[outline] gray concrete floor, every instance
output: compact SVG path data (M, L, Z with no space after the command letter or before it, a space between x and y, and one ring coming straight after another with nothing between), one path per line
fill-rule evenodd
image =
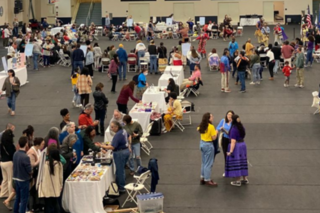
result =
M157 158L159 164L160 180L157 190L165 195L164 208L166 213L182 212L187 213L196 212L203 213L207 212L224 213L236 212L241 213L308 213L319 212L320 208L318 201L320 190L319 152L320 146L319 142L320 134L319 129L320 119L319 115L313 115L314 109L310 107L312 102L312 92L318 90L320 74L318 64L305 70L305 88L301 89L293 87L295 83L295 71L293 72L289 88L283 88L284 77L281 73L277 74L274 81L267 80L269 76L268 70L264 70L264 79L260 86L248 85L251 81L247 80L247 94L238 94L239 86L234 86L234 79L230 80L232 92L228 94L220 92L220 73L207 71L204 59L201 64L204 83L199 97L192 96L186 99L195 103L196 112L192 113L193 124L187 127L183 133L176 129L169 133L149 138L154 147L150 157L142 154L143 164L147 165L149 157ZM72 94L69 76L71 69L57 66L46 69L34 71L30 68L28 72L28 79L30 83L21 88L21 93L17 100L16 116L12 117L7 114L6 100L0 100L0 129L5 127L6 123L11 122L16 125L15 141L17 141L23 130L29 123L35 127L35 136L45 136L50 127L59 125L61 118L59 114L60 109L66 107L70 109L72 121L76 121L80 111L71 105ZM230 180L222 177L224 170L224 163L222 154L218 155L213 166L212 177L219 185L216 189L199 185L201 157L199 149L199 135L196 130L203 113L208 112L213 113L215 126L230 108L240 115L247 132L246 142L248 147L248 159L252 165L249 169L250 185L237 188L230 185ZM110 93L111 83L105 73L95 72L94 85L102 81L105 85L105 92L109 100L106 124L111 117L112 112L116 107L116 99L119 93L114 94ZM207 44L207 52L216 47L220 55L228 43L221 40L210 40ZM244 35L237 38L240 48L249 36L256 45L254 35L254 28L245 26ZM299 26L285 26L286 32L290 39L294 40L294 27L295 36L299 36ZM105 38L101 38L99 44L103 49L112 44L117 45L121 42L110 42ZM161 40L168 49L177 44L179 40ZM156 85L159 75L147 75L147 81ZM134 48L136 42L122 42L127 51ZM124 82L117 82L117 92L123 87ZM7 212L4 206L0 204L1 213ZM184 75L188 76L189 71L187 67ZM103 137L97 137L96 141L102 141ZM132 78L134 74L130 72L128 79ZM129 101L129 107L133 107L133 102ZM124 200L126 196L122 196L120 200ZM90 102L94 101L91 95ZM272 35L269 41L273 41ZM161 42L157 39L156 44Z

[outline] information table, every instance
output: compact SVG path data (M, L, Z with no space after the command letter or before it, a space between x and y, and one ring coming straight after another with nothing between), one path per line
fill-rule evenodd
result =
M147 130L148 125L150 122L150 117L153 111L158 112L159 112L159 108L157 103L156 102L152 102L152 110L149 112L145 112L145 108L149 108L148 104L138 104L140 103L135 104L133 108L130 110L129 114L132 118L133 119L137 119L139 122L144 132L148 131Z
M168 80L171 78L173 78L175 82L175 84L179 85L179 87L182 83L184 78L184 74L183 77L181 74L173 73L173 74L177 76L175 77L174 78L171 74L166 73L162 74L158 82L158 87L167 87L168 83Z
M104 142L110 142L111 143L114 136L112 132L111 134L110 127L109 125L108 127L105 131ZM138 122L138 119L132 119L132 121L137 122Z
M112 166L92 166L88 164L84 164L80 163L78 167L74 171L68 178L65 182L62 200L62 205L64 209L68 212L77 213L75 212L98 213L105 213L104 207L102 202L103 198L111 183L113 181ZM96 177L100 177L100 180L95 180L94 176ZM86 155L82 158L85 159Z
M165 97L166 93L162 90L161 92L159 89L159 87L148 87L148 88L144 93L142 98L142 102L144 103L151 102L157 102L160 112L163 112L167 110L167 106L165 101Z
M22 67L14 70L15 72L15 76L19 78L21 86L25 85L27 82L27 69L26 67ZM0 88L1 90L3 85L5 81L5 80L8 76L6 72L7 71L0 71ZM3 93L5 93L4 91Z

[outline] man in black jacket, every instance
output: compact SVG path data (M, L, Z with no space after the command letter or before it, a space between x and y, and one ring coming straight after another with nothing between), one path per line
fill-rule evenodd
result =
M79 45L78 43L76 48L73 52L72 56L72 60L74 64L73 68L76 69L78 67L79 67L81 71L82 70L84 66L83 62L85 58L84 55L84 53L82 49L80 49L80 43Z
M240 57L238 61L237 62L237 66L238 74L241 84L241 88L240 93L244 93L246 92L245 79L246 70L248 66L249 62L249 60L246 56L245 58L245 52L243 51L240 52Z
M279 47L278 42L275 42L275 44L273 48L270 50L274 53L275 63L273 70L274 73L277 73L279 69L279 66L281 54L281 47Z
M151 42L149 46L148 47L148 51L150 55L150 74L153 74L154 71L156 75L157 73L158 75L157 59L158 52L154 40L151 40Z

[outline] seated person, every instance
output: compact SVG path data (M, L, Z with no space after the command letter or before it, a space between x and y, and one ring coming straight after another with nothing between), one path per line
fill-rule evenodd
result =
M188 85L192 85L199 79L201 79L201 72L198 65L195 65L195 69L192 74L192 76L187 79L184 79L181 85L180 86L180 91L183 91L186 87Z
M124 126L123 117L126 115L122 113L117 109L115 109L113 115L113 116L110 121L109 125L111 125L112 122L115 121L119 123L123 126ZM110 128L110 133L113 137L115 135L115 131L114 133Z
M170 99L169 95L170 93L175 92L176 85L173 78L170 78L168 81L168 85L166 89L163 90L167 93L168 93L168 95L165 99L166 103L170 102L169 101L169 97Z
M171 130L173 125L172 121L172 117L175 116L176 116L177 119L182 119L182 114L183 116L181 103L178 99L177 101L177 94L173 92L169 94L170 99L169 100L168 107L168 111L164 116L163 120L164 120L165 129L166 131L170 131Z
M63 38L65 42L69 42L70 40L70 38L69 38L67 33L65 32L63 36Z

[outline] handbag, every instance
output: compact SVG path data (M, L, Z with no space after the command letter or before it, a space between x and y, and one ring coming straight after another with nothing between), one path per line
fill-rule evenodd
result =
M115 182L111 182L110 187L109 185L108 193L107 191L108 197L109 197L113 198L121 196L120 195L119 190L117 184Z
M220 149L222 146L223 133L224 132L220 131L219 138L218 139L218 143ZM225 124L225 120L224 118L223 127Z

